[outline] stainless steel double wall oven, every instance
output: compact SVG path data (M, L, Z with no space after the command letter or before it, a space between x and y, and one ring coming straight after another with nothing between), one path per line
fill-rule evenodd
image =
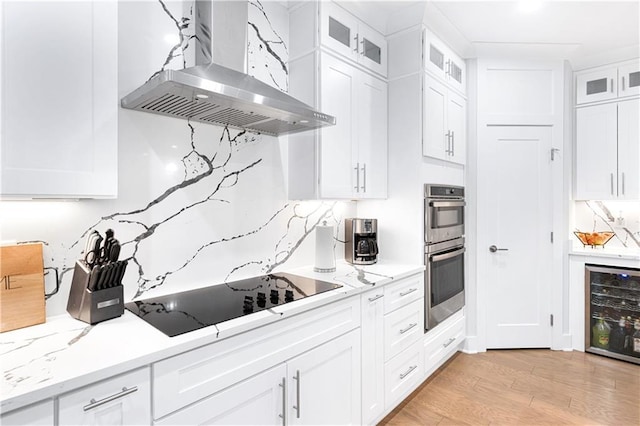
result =
M464 222L464 214L465 204L464 187L426 184L424 188L424 219L425 241L425 330L429 330L463 307L465 302L464 287L464 255L465 251L464 240L465 227Z

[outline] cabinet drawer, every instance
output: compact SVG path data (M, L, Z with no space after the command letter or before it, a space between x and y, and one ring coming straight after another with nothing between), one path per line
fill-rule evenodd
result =
M411 345L424 335L424 313L423 300L417 300L412 303L385 316L384 321L384 347L385 361L387 361Z
M422 379L424 370L423 357L420 344L416 343L405 351L385 364L385 410L393 407L415 389Z
M418 274L416 275L399 280L397 282L384 287L384 310L385 314L389 313L397 309L423 297L424 293L423 274Z
M20 425L39 426L54 425L54 406L53 399L51 399L46 401L40 402L6 413L0 413L0 424L5 426Z
M465 338L465 318L460 311L443 323L444 327L439 332L437 328L432 331L436 333L432 336L427 335L424 345L424 365L425 371L429 374L436 370L446 359L458 349Z
M267 369L296 355L358 327L360 323L360 307L359 298L351 298L248 332L157 362L153 366L153 386L154 418L157 419Z
M67 393L59 397L59 404L58 425L90 425L107 424L111 425L146 424L151 424L151 416L150 377L149 368L144 368Z

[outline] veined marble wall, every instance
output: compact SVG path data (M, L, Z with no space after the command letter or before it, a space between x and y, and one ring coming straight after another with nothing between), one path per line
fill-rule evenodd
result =
M74 264L82 254L88 233L95 229L103 233L110 227L122 245L121 259L128 258L129 263L124 280L125 299L146 297L268 273L274 270L310 264L314 261L314 228L325 220L336 227L336 239L343 240L343 217L354 216L355 204L343 202L289 201L286 194L287 137L279 138L128 110L119 109L119 195L117 200L45 201L2 202L0 233L2 241L42 241L44 245L47 292L55 290L55 270L60 274L60 290L47 300L47 316L65 313ZM119 95L125 96L162 69L180 69L194 64L193 1L157 1L119 2ZM248 40L248 73L282 90L288 89L287 51L288 33L288 12L281 2L250 0L249 5ZM342 245L336 241L336 257L342 257Z
M576 201L574 205L574 227L573 231L592 232L597 231L613 231L616 235L604 246L608 248L627 248L635 250L640 250L640 202L624 201ZM574 246L580 246L581 244L577 237L573 236Z

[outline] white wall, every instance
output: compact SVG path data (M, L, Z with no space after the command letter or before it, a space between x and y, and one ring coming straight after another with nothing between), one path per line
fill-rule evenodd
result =
M129 110L119 109L119 197L112 200L2 202L0 213L0 236L3 241L44 241L45 267L58 270L62 278L60 291L47 301L47 316L65 313L74 264L83 249L85 236L93 229L103 232L112 227L123 246L121 258L130 258L124 281L126 300L136 295L144 297L266 273L273 270L313 263L314 227L323 220L336 225L337 235L343 240L342 217L355 215L354 203L336 202L289 202L286 193L286 136L280 139ZM162 68L178 69L193 65L193 18L190 0L166 2L167 11L156 1L119 2L119 93L122 98ZM249 21L255 23L275 54L270 54L249 25L249 73L281 89L288 88L287 74L281 65L288 60L288 12L281 3L250 1ZM55 288L52 269L47 269L46 287L49 292ZM181 44L176 21L187 23ZM335 252L341 257L343 249L340 243ZM178 47L172 58L169 53L177 43ZM213 168L209 171L205 161L211 161Z

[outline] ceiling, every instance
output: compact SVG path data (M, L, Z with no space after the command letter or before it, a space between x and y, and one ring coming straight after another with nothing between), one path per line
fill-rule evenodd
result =
M568 59L575 65L588 66L590 62L601 63L640 56L640 0L571 1L567 0L481 1L436 0L429 2L407 1L368 1L348 0L339 3L366 19L381 32L389 35L388 18L405 9L423 7L426 22L437 14L438 28L431 28L451 44L458 53L465 57L499 56Z

